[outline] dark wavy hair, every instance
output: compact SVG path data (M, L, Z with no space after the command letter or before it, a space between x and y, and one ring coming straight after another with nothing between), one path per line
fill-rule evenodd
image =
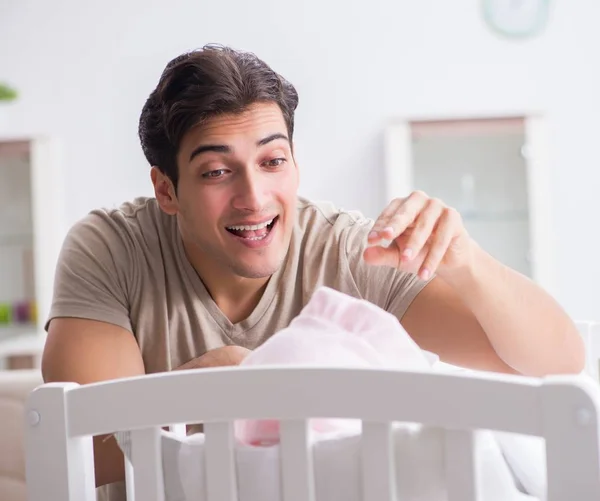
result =
M190 129L217 115L228 113L241 113L254 103L263 102L274 102L281 108L291 142L294 129L294 113L298 104L298 95L294 86L273 70L264 62L252 53L235 50L224 46L211 44L199 49L180 55L167 64L156 87L146 101L141 113L138 132L143 152L150 165L155 166L170 178L176 189L178 180L177 155L182 138Z

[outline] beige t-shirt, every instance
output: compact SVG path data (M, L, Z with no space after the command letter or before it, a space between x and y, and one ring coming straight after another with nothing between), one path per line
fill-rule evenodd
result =
M414 275L398 271L393 268L367 265L362 256L373 221L356 212L340 210L328 203L317 203L299 198L297 218L286 261L271 278L259 303L249 317L233 325L214 302L185 255L175 217L164 214L154 198L139 198L116 209L93 211L71 228L64 242L57 268L50 317L79 317L114 323L132 332L139 345L147 373L168 371L214 348L234 343L253 350L279 330L285 328L309 300L316 288L323 285L371 302L401 318L414 298L426 283ZM125 499L121 485L107 499L114 501Z

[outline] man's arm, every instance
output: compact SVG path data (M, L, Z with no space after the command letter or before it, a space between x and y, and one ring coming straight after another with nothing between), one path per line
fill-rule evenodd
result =
M143 375L145 371L138 345L132 333L121 327L103 322L83 319L67 318L56 318L51 321L42 360L42 373L44 382L73 382L84 384L133 376ZM110 436L94 436L94 453L96 486L124 480L124 457L114 437Z
M518 373L499 357L486 334L476 318L463 302L457 293L439 278L435 277L414 299L401 320L402 325L419 346L423 349L437 354L443 362L470 369L507 373Z
M83 385L96 382L143 375L145 371L141 354L134 336L124 328L108 323L84 319L68 318L56 318L51 321L42 360L42 373L44 382L76 382ZM113 435L93 437L96 487L124 480L124 457ZM179 370L238 365L250 351L238 346L226 346L212 350L182 365Z
M469 236L458 211L417 190L407 197L393 200L379 216L367 237L368 246L363 253L364 262L372 265L389 267L427 281L434 277L414 299L412 306L397 309L399 317L409 333L425 348L440 354L441 358L458 364L482 369L511 371L534 376L561 373L577 373L583 371L585 355L583 342L573 322L556 302L542 288L526 277L507 267L487 253ZM390 294L401 299L406 291L398 288Z
M582 340L571 320L551 297L532 281L498 262L480 248L476 248L472 265L457 273L435 278L420 292L406 312L401 323L422 348L437 353L443 361L468 368L538 376L561 373L577 373L583 370L585 353Z

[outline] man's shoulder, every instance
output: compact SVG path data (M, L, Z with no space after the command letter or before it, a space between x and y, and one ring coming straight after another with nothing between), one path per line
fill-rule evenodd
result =
M116 221L123 224L131 226L138 226L141 219L159 216L160 212L160 208L156 199L152 197L137 197L132 200L123 202L117 206L96 208L90 211L82 220L96 221L100 220L109 221Z
M95 248L99 252L105 251L128 261L135 258L141 252L146 252L150 249L162 247L158 243L162 240L172 237L173 223L169 218L160 208L155 198L139 197L116 206L93 209L71 226L65 239L64 246L91 250Z
M93 209L75 223L71 229L71 233L87 233L92 230L98 237L119 235L123 237L134 234L156 231L158 227L165 224L165 216L160 209L155 198L139 197L130 201L126 201L114 207L104 207Z

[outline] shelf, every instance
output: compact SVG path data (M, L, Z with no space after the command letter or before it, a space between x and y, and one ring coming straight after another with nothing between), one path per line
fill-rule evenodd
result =
M5 339L0 339L0 367L2 367L9 357L23 357L32 356L38 359L42 356L45 344L45 339L37 334L35 335L25 335L17 337ZM39 360L35 365L39 365Z
M6 324L0 325L0 340L12 338L29 335L36 335L38 332L38 326L33 323L16 323L12 324Z

